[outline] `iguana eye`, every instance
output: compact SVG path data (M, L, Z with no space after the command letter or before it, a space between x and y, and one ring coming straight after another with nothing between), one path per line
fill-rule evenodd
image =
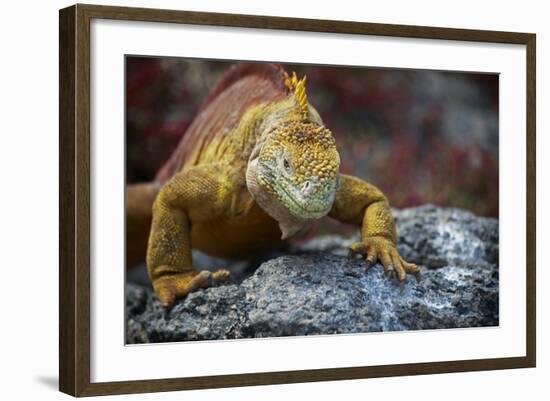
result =
M283 161L284 168L288 171L290 171L290 164L286 158Z

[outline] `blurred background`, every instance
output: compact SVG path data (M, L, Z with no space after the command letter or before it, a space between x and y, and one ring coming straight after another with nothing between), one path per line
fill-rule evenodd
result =
M467 209L479 215L498 217L498 75L433 71L282 64L288 72L296 71L299 76L307 75L308 100L316 108L336 139L342 160L341 171L361 177L378 186L388 197L392 206L400 208L430 203ZM128 183L152 180L156 172L169 157L195 116L200 104L221 74L233 63L190 59L138 57L126 58L127 139L126 156Z

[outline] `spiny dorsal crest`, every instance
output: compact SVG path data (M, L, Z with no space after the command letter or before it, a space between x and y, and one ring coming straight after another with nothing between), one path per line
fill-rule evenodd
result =
M306 119L308 115L308 105L306 91L305 87L307 76L304 76L300 81L297 77L296 73L293 71L291 78L285 71L284 76L284 83L287 88L293 93L298 107L301 114L304 119Z

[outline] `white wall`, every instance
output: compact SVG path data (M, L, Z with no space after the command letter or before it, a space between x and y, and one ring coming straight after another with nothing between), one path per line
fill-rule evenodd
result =
M2 52L0 67L0 165L2 187L0 201L1 268L3 273L0 290L2 300L0 312L0 364L3 379L0 391L3 399L60 399L65 396L57 392L57 274L58 106L58 9L72 4L66 0L4 2L0 24ZM542 379L550 375L549 349L543 338L548 332L550 320L546 311L550 300L543 287L549 276L542 257L543 246L548 237L544 229L550 214L544 207L548 202L549 190L543 172L550 168L550 161L543 156L548 149L550 120L545 112L550 106L548 84L550 32L544 2L527 0L508 4L502 1L455 1L451 3L438 1L387 1L371 3L343 0L336 2L305 2L277 0L264 3L240 0L221 2L209 0L178 1L163 0L152 2L122 0L116 3L101 0L96 3L134 6L347 20L532 32L537 33L538 149L538 323L538 369L519 370L289 385L130 396L124 399L169 399L212 400L216 399L241 400L319 399L352 398L392 399L397 398L432 400L495 399L502 400L524 398L546 400L550 392Z

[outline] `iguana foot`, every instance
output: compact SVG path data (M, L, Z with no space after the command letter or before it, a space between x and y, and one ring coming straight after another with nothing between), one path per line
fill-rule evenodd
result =
M207 271L192 271L184 273L173 274L159 277L153 283L153 287L158 299L165 308L170 308L173 304L175 299L184 297L190 293L199 289L210 287L228 281L231 273L225 269L220 269L213 272Z
M406 262L399 254L395 246L391 241L384 237L378 236L367 238L361 242L357 242L351 245L350 250L353 252L358 253L365 257L367 264L367 269L371 267L378 259L384 267L385 274L391 278L394 274L401 283L404 283L407 274L412 274L419 280L420 269L415 264Z

